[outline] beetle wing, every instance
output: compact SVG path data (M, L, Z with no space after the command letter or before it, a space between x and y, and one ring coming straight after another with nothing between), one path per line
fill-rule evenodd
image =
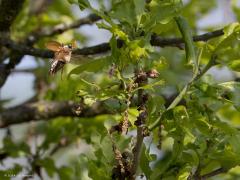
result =
M56 41L50 41L47 43L46 44L47 49L54 51L59 51L62 46L62 44Z

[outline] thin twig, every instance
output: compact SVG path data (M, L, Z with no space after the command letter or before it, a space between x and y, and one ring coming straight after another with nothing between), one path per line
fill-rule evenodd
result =
M35 40L35 41L39 39L40 38L46 37L50 37L55 35L60 34L67 31L75 28L79 28L80 26L93 24L95 22L101 19L101 17L100 17L95 14L91 14L87 16L87 17L79 19L75 21L70 24L62 23L64 24L59 24L51 28L51 30L47 31L49 30L44 29L39 32L37 32L32 35Z
M139 164L142 148L143 140L146 135L144 131L146 130L146 123L147 115L146 104L148 99L148 95L147 94L143 94L145 93L143 89L138 89L138 111L140 112L138 117L134 124L137 126L137 140L135 145L133 149L133 160L131 174L133 179L135 178L136 174ZM140 87L146 85L148 82L148 78L147 73L141 70L142 69L137 69L136 72L136 78L135 82L139 85L137 86Z
M178 46L184 43L184 40L181 38L165 38L154 35L153 35L151 40L151 44L154 46L158 46L162 47L169 46ZM223 29L218 29L220 30L217 30L210 32L199 35L193 36L193 40L194 42L203 41L207 41L213 38L215 38L223 35L224 33Z
M144 137L143 134L143 127L137 127L137 140L135 145L133 151L134 156L132 166L132 171L131 171L133 178L136 175L137 169L139 165L139 163L142 147Z

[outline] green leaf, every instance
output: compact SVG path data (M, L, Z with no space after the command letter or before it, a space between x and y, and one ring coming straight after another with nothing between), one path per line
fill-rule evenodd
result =
M226 90L233 91L233 92L239 89L237 88L240 88L240 82L233 81L229 81L229 82L220 83L219 86L221 86L225 88Z
M37 164L45 169L49 177L53 177L54 174L57 170L55 166L55 164L53 160L53 159L47 157L47 158L39 160L36 162Z
M191 30L187 22L183 17L179 16L175 18L176 21L179 29L181 33L185 43L186 59L188 64L191 65L197 65L196 52L195 54L194 44L193 42Z
M238 38L238 34L240 31L240 24L238 23L233 23L229 25L224 28L224 35L220 37L218 41L217 42L216 48L215 48L214 52L217 53L218 53L225 48L229 47L233 47L233 43L236 42L238 43L237 38Z
M153 82L148 84L135 89L134 90L133 92L135 92L140 89L149 90L155 90L153 88L156 86L160 86L164 85L165 81L161 80L154 82L153 80Z
M183 151L182 159L186 162L190 163L193 167L197 167L199 163L200 160L196 151L192 149L188 148L188 149Z
M161 159L157 161L153 170L153 174L152 172L150 179L157 180L157 179L161 179L161 178L164 173L169 167L172 161L170 160L172 160L171 157L172 157L170 152L168 151L166 151L162 159Z
M95 179L97 176L97 179L102 180L111 180L111 177L109 176L110 172L109 174L106 170L105 172L104 166L99 163L97 163L93 161L89 161L88 170L89 168L89 177L92 177L90 178Z
M82 11L83 10L87 8L91 7L91 6L88 0L78 0L79 7Z
M231 68L232 70L240 72L240 59L236 59L238 60L232 60L230 63L229 62L227 66Z
M71 4L78 4L79 1L77 0L69 0L67 1Z
M148 180L150 176L152 172L152 171L149 165L150 161L151 161L155 160L151 158L153 157L148 153L150 153L148 148L147 150L144 144L143 144L141 156L140 161L140 166L141 170L145 173L144 174L147 178Z
M81 74L81 73L86 71L89 72L96 72L103 71L104 68L111 64L111 60L110 57L104 57L102 58L91 60L90 61L83 64L73 69L68 75L69 78L72 74Z
M107 108L108 109L111 111L116 112L120 112L124 111L127 107L126 103L124 103L124 102L114 98L110 98L106 100L105 99L104 104Z
M217 85L220 86L225 92L229 97L229 98L232 102L235 108L239 111L240 111L240 82L232 81L228 81L230 82L221 83Z
M3 151L7 153L8 153L9 156L16 157L25 155L30 153L30 148L27 143L23 142L17 143L13 142L13 141L10 137L6 137L5 139L4 137L3 144L4 144Z
M237 129L233 126L230 124L226 122L223 122L219 120L215 120L217 121L213 121L212 124L213 125L216 127L217 127L225 133L229 135L233 135L237 133Z
M240 165L240 159L239 154L233 153L233 152L229 150L225 150L222 152L213 152L209 154L209 158L216 160L222 165L220 166L226 169L229 169L237 165Z
M174 162L179 158L180 158L184 147L183 144L184 136L182 130L180 128L176 128L178 129L173 133L176 133L172 136L175 136L173 147L172 160Z
M18 179L22 176L17 176L22 174L20 174L23 168L22 165L16 164L14 164L11 166L12 167L7 169L3 168L6 170L0 170L0 178L3 180Z
M184 180L188 179L188 178L190 174L190 172L188 171L183 172L185 171L181 172L181 174L179 174L178 179L179 180Z
M112 149L112 144L111 140L109 136L106 136L102 138L101 142L101 146L100 146L102 150L103 154L103 155L107 161L108 162L110 162L114 157Z
M229 137L229 142L231 145L233 149L233 150L236 154L240 154L240 134L238 133L236 134L235 134Z
M181 8L182 8L182 4L180 0L170 1L172 0L166 0L162 2L162 1L157 0L153 0L145 7L148 9L148 13L145 14L145 20L143 20L143 27L147 32L156 27L156 25L159 26L159 24L166 24L170 22L178 13ZM164 27L163 25L162 29Z
M141 14L143 14L145 5L145 0L123 0L120 2L116 3L110 13L110 16L121 21L123 23L128 23L129 26L133 27L133 26L138 24L141 17Z
M207 122L205 117L200 117L202 118L195 118L193 122L194 122L198 130L205 135L209 136L210 134L211 133L209 124Z
M61 166L58 170L58 172L60 179L73 179L73 173L74 173L72 168L71 167L67 167L63 166L62 168Z
M136 18L134 10L135 9L135 5L133 1L134 0L124 0L116 4L112 10L110 15L114 18L115 18L121 21L122 22L126 22L130 24L128 25L132 25L136 24Z
M188 85L185 85L184 87L179 94L169 106L167 109L168 110L172 109L173 108L177 105L178 105L178 104L182 99L187 91L188 87Z
M201 170L201 174L207 174L221 167L221 164L216 160L210 160L210 162L208 158L208 162L209 161Z
M150 97L147 103L147 110L149 115L154 114L152 113L157 113L161 110L164 110L165 109L164 105L164 101L163 97L156 95L154 95Z
M187 110L185 106L183 106L179 105L181 106L176 106L173 111L174 116L179 122L180 123L184 122L189 119L189 116Z

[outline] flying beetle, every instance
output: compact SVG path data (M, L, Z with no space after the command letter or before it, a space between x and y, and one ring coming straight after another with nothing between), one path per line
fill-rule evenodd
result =
M72 52L77 46L76 41L73 42L73 43L66 45L63 44L56 41L48 41L50 42L46 43L46 48L50 50L54 51L54 56L51 62L51 66L49 72L50 75L54 75L55 74L60 70L62 75L63 68L65 64L70 62L71 58Z

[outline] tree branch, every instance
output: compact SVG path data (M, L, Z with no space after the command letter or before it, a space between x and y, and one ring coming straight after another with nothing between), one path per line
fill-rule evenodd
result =
M162 47L169 46L179 46L184 43L184 40L181 38L164 38L154 35L153 35L151 39L151 44L154 46L158 46ZM210 32L199 35L193 36L193 40L194 42L203 41L207 41L213 38L221 36L224 34L223 29L218 29L220 30L217 30Z
M132 164L131 175L132 179L135 179L137 170L139 166L140 156L141 156L143 140L146 135L147 137L146 130L146 122L148 114L146 105L148 100L148 95L143 89L139 89L138 92L138 108L139 114L136 121L134 123L137 127L137 140L132 152L133 154L133 160ZM148 82L147 73L141 70L142 69L137 69L136 74L135 73L136 78L135 83L137 83L138 87L141 87L148 84Z
M10 27L16 18L22 7L24 2L24 0L1 0L0 3L0 38L5 37L5 38L9 37L10 33ZM2 64L0 64L0 87L2 86L10 73L10 71L8 68L9 66ZM0 53L2 57L1 56L0 61L3 61L8 55L5 50L7 50L1 46L3 45L1 43L0 45Z
M9 32L10 28L11 25L17 16L21 9L24 2L23 0L1 0L0 3L0 32L6 31L4 32Z
M57 25L51 28L51 30L48 30L44 29L39 32L36 32L36 33L32 35L35 40L35 41L39 39L40 38L46 37L50 37L55 35L60 34L66 31L71 29L78 28L83 25L90 24L88 25L92 24L97 21L101 19L101 17L100 17L95 14L91 14L87 16L87 17L79 19L70 24L67 24L65 23Z
M39 49L26 46L17 43L9 39L5 39L3 38L1 39L0 40L0 44L3 45L24 55L30 55L38 57L47 58L53 58L53 52L48 50L43 49ZM73 53L73 54L80 55L91 55L106 52L110 50L110 44L108 43L104 43L90 47L86 47L81 49L76 49ZM156 36L153 36L151 40L151 44L154 46L158 46L162 47L167 46L176 46L181 44L184 43L182 38L164 38ZM218 31L211 32L197 36L193 36L194 41L206 41L212 38L214 38L223 35L223 30L216 30ZM118 44L121 44L120 40Z
M48 120L52 118L61 117L59 116L72 117L92 117L97 115L106 114L113 114L107 109L106 109L102 102L98 102L96 103L91 107L86 107L82 104L72 103L74 102L68 101L50 101L52 102L44 101L39 101L37 102L35 97L31 99L24 103L15 107L3 110L0 114L0 128L4 128L9 126L11 125L23 123L31 121ZM173 94L172 96L168 97L164 97L166 103L165 106L168 106L173 100L177 95L178 94ZM136 99L132 99L130 106L133 107L136 105ZM80 108L80 114L79 114L75 112L76 108Z
M108 114L112 113L110 112L105 108L101 102L97 102L90 107L87 107L83 104L77 104L73 102L69 101L62 101L57 102L51 101L52 102L46 101L38 101L40 102L27 103L16 107L10 108L1 113L0 118L0 128L4 128L14 124L17 124L31 121L46 120L53 118L59 117L61 116L66 117L70 116L71 117L91 117L102 114Z

